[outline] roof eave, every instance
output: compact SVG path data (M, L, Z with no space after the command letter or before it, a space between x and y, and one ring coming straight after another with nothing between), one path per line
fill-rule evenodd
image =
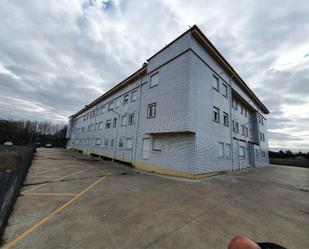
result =
M247 93L254 99L255 103L265 114L269 114L269 110L267 108L252 91L247 85L244 81L237 73L233 68L224 58L220 53L208 39L201 31L196 25L194 25L192 30L191 31L192 36L215 58L226 71L230 73L233 78L234 79L238 82L243 89Z

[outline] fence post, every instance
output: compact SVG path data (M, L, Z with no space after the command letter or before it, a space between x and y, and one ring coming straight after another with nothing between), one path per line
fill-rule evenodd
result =
M12 170L5 170L4 173L3 182L4 180L4 187L5 191L6 191L12 178L13 173Z

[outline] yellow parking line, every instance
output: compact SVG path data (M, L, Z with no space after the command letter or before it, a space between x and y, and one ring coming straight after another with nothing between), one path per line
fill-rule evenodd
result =
M52 193L36 192L30 192L28 193L21 193L21 195L26 196L26 195L33 196L46 196L44 195L49 196L72 196L72 195L74 196L80 194L78 193L73 194L75 193Z
M23 239L29 235L35 230L52 218L55 215L59 213L64 209L74 202L76 200L83 195L101 181L109 174L107 174L99 179L95 182L89 186L81 192L75 196L67 202L39 221L24 232L16 238L3 247L5 248L3 249L9 249L13 246L18 242Z
M58 181L70 176L86 171L86 168L85 170L81 170L76 172L74 172L70 174L56 178L51 181ZM39 188L43 186L45 186L49 184L49 182L47 183L41 184L37 186L30 188L22 192L21 194L27 193L32 190Z

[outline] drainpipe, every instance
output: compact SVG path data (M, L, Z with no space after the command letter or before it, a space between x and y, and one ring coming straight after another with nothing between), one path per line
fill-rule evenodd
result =
M229 107L230 117L230 134L231 144L231 148L232 164L233 172L235 172L234 159L234 153L233 136L233 118L232 111L233 113L232 102L232 80L235 74L235 70L229 80L230 88L230 99L229 103L230 103Z
M140 87L138 102L137 112L137 116L135 130L133 146L133 153L132 151L133 157L131 158L131 162L133 166L135 163L136 154L137 140L138 129L140 114L141 97L142 95L142 78L144 78L140 75L139 74L140 82Z
M116 114L118 115L118 122L116 122L117 130L116 129L116 134L114 144L114 148L113 159L112 159L114 162L116 155L116 150L118 138L119 130L119 128L121 120L120 121L121 115L113 109L110 111L112 111ZM113 123L113 118L112 121ZM104 144L104 141L103 142Z

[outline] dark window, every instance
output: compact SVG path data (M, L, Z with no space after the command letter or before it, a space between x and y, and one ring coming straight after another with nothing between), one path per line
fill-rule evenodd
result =
M154 118L156 115L156 105L158 104L154 103L151 103L153 104L149 104L147 110L147 118Z
M213 109L213 121L218 122L219 124L220 120L220 112L219 108L218 108L214 106Z
M223 121L224 125L228 127L229 125L229 118L228 113L223 112Z
M107 129L111 128L111 126L112 120L107 120L106 123L105 128Z
M133 114L129 114L128 119L128 125L132 125L135 124L135 113L131 113Z
M117 125L117 118L114 118L113 121L113 127L114 129Z
M225 84L223 84L223 94L222 92L223 96L228 97L228 86Z

